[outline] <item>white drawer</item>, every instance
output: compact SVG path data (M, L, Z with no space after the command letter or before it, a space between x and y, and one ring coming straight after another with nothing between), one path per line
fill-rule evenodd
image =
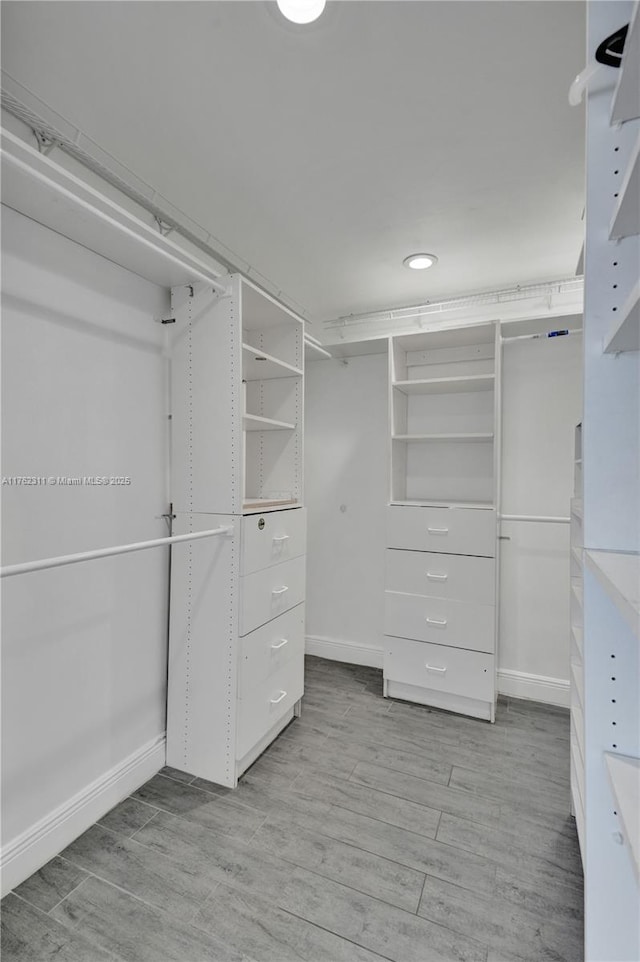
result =
M241 554L241 574L245 575L305 554L306 550L306 509L300 508L289 510L272 512L261 515L250 515L242 518Z
M256 687L241 700L237 700L237 759L243 758L295 704L302 697L304 689L304 652L300 651L270 678Z
M389 548L386 553L386 577L385 586L387 590L491 605L495 603L495 561L489 558L433 553Z
M240 647L238 697L243 700L252 690L272 677L290 660L304 656L305 636L305 605L301 604L240 639Z
M496 519L494 510L447 507L391 506L387 510L387 547L443 553L494 557L496 548Z
M384 674L386 680L485 701L494 701L494 655L472 651L468 651L404 639L387 637L384 641Z
M469 603L387 591L385 595L385 611L384 634L440 645L491 653L495 651L495 606Z
M240 635L245 635L304 601L305 595L305 557L302 556L245 576L240 579L241 598L240 603Z

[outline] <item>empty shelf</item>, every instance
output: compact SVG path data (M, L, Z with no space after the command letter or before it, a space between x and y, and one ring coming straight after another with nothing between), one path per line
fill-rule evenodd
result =
M329 351L326 350L318 344L310 340L305 336L304 344L305 348L305 358L308 360L315 360L331 358L332 356Z
M604 345L604 353L614 353L640 351L640 281L638 281L630 293L624 305L619 313L618 319L611 327Z
M622 824L625 840L629 847L636 877L640 879L640 760L637 758L609 753L605 753L605 762L609 777L618 815Z
M422 394L467 393L493 390L495 383L495 375L491 374L441 378L419 379L393 382L393 387L406 395Z
M493 433L455 433L453 434L417 434L393 435L392 439L396 441L403 441L410 442L414 441L477 442L485 442L492 441L494 437Z
M435 507L458 508L485 510L495 510L495 505L491 502L463 501L456 501L432 499L399 500L395 499L390 501L391 505L415 506L420 507Z
M585 551L586 563L633 630L640 636L640 554L599 551Z
M609 235L611 240L632 236L640 234L640 136L639 136L619 193L618 201L611 224Z
M303 371L264 352L248 344L243 343L243 379L246 381L265 380L277 378L298 377L303 376Z
M269 509L273 509L292 506L298 504L297 499L293 498L275 498L271 499L263 498L247 498L243 504L243 511L247 513L264 511Z
M636 3L635 14L625 40L623 59L619 77L614 95L611 117L611 124L618 124L640 117L640 9Z
M285 430L295 430L295 424L289 423L254 415L246 414L243 417L243 429L246 431L262 431Z

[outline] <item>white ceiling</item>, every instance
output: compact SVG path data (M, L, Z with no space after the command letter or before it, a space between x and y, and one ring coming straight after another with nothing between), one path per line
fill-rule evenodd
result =
M579 0L546 2L521 0L455 2L342 0L330 3L318 23L305 28L288 25L269 2L5 2L3 6L3 69L199 223L316 320L568 276L574 273L582 238L584 113L567 105L568 85L584 65L585 5ZM402 258L416 250L432 251L441 259L436 269L415 273L402 267Z

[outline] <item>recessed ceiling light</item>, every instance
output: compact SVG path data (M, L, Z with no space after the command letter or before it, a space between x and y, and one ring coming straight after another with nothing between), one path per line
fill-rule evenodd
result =
M424 253L416 253L411 255L410 255L403 260L403 265L413 270L423 270L432 267L437 263L438 259L435 255Z
M286 19L298 24L305 24L310 23L319 18L325 8L326 0L277 0L277 5L280 11Z

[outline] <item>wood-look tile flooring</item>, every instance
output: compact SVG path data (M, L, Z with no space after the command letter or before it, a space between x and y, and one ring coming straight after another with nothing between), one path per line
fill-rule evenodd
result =
M237 962L376 962L579 962L582 958L582 874L574 823L569 814L569 719L566 711L503 698L495 725L381 698L381 672L308 657L304 711L249 770L233 792L166 768L2 901L2 962L102 962Z

